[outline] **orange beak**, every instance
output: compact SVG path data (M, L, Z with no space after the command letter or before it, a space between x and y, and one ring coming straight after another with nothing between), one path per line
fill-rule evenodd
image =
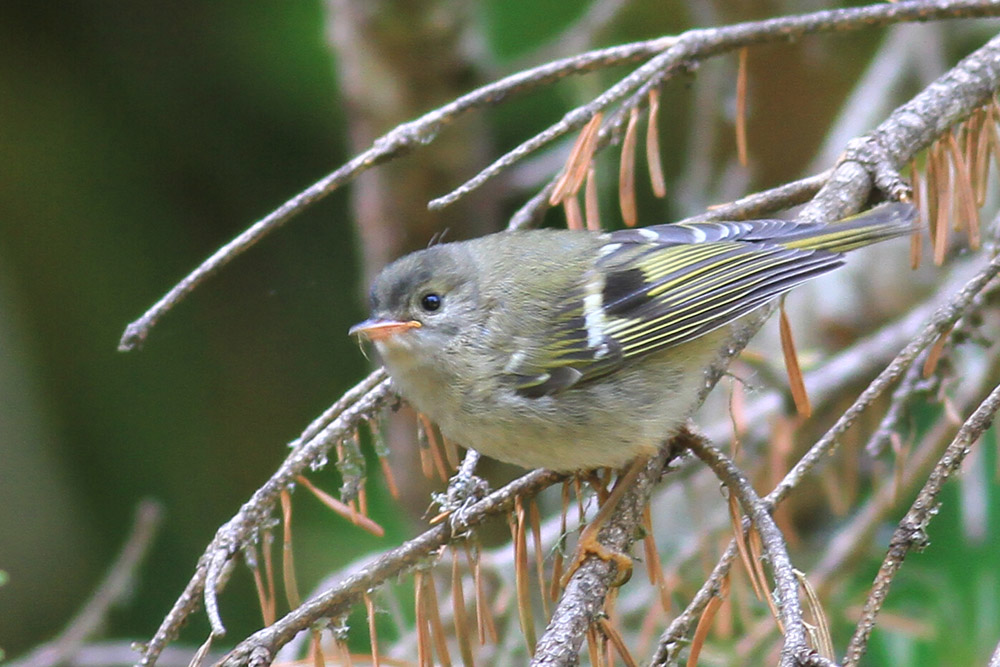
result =
M420 322L415 320L407 321L401 321L382 319L370 319L362 322L351 327L349 331L349 335L361 335L371 341L378 341L386 339L411 329L418 328L422 326Z

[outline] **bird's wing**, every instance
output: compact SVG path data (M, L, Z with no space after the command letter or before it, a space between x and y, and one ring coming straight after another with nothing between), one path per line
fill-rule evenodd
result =
M627 361L693 340L736 319L805 281L844 264L843 252L915 231L916 210L908 204L890 203L833 224L769 220L672 224L605 233L594 268L565 297L546 338L514 353L505 369L520 394L533 397L549 395L615 370Z
M615 370L626 361L691 341L752 311L804 281L842 265L843 255L822 250L789 248L776 244L733 242L712 242L692 245L640 247L597 268L565 302L555 324L543 344L515 353L505 369L515 380L516 390L526 396L546 396Z

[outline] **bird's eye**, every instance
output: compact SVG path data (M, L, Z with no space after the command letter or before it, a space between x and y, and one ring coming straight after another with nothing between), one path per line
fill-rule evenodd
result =
M420 304L422 309L427 312L433 312L439 310L442 304L442 297L436 293L431 292L423 295L421 298Z

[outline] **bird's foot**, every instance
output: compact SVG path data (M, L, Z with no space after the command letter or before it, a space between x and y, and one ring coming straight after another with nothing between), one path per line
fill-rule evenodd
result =
M565 588L572 576L590 554L604 561L614 563L618 575L612 585L616 587L623 585L631 578L633 566L633 559L628 555L604 546L598 539L598 533L601 527L597 522L593 522L584 529L580 536L573 562L569 566L561 581L561 586Z
M611 517L627 491L632 486L648 460L644 458L639 458L633 462L616 483L612 491L604 501L594 518L581 533L575 557L561 581L564 589L571 577L591 554L607 562L616 564L617 576L614 585L619 586L627 582L631 576L632 568L632 560L628 555L604 546L598 539L600 530Z
M442 511L430 521L434 525L448 518L453 534L458 535L467 530L466 523L467 512L471 506L486 496L490 490L487 482L474 474L479 454L473 450L468 450L459 471L451 479L445 492L433 494L433 501Z

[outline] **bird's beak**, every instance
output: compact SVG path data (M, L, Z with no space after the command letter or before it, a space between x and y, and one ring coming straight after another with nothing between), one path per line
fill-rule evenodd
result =
M361 335L371 341L377 341L384 340L393 336L411 329L418 328L422 326L420 322L415 320L407 321L401 321L385 319L373 318L364 321L351 327L349 331L349 335Z

